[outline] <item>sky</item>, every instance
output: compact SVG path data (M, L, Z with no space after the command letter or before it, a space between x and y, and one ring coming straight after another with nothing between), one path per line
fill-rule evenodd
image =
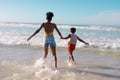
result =
M46 12L48 12L50 11L54 13L54 17L52 22L56 23L57 24L80 24L84 25L88 24L105 25L120 25L120 0L0 0L0 22L23 22L30 23L28 22L35 23L41 23L45 21L46 21Z

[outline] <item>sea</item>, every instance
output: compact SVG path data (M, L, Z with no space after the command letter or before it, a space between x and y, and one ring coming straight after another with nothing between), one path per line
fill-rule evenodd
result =
M67 61L68 59L68 54L66 46L67 46L68 40L62 39L61 39L56 31L54 31L54 36L57 46L58 68L58 70L54 70L53 62L54 62L51 56L51 52L49 51L48 57L46 61L42 58L44 52L43 51L43 40L44 34L43 29L29 41L27 41L27 38L31 35L39 28L41 24L39 23L29 23L9 22L0 22L0 80L119 80L120 78L120 62L119 64L120 56L120 26L112 25L77 25L61 24L57 24L57 26L63 37L67 37L70 32L70 28L75 26L76 30L76 34L80 37L79 38L89 43L89 46L77 40L76 49L74 53L74 55L77 63L78 64L74 65L72 63Z

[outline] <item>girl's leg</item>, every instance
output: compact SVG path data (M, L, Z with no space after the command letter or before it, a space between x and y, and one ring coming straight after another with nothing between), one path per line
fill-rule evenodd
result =
M69 55L69 63L71 61L71 57Z
M51 46L52 55L54 59L55 63L55 67L57 70L57 61L56 50L56 46L52 47Z
M75 60L73 56L73 51L69 51L69 58L72 59L73 63L76 64Z

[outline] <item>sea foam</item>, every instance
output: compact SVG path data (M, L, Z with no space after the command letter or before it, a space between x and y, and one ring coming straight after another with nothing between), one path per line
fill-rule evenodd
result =
M77 28L77 30L76 34L82 39L90 44L91 45L87 46L84 44L78 41L76 47L79 48L83 47L84 48L95 48L112 49L120 49L120 27L118 26L100 26L84 25L57 25L59 29L63 36L63 37L67 36L70 32L70 28L73 27ZM43 44L44 38L43 40L44 35L43 34L43 29L42 32L41 30L39 34L34 37L29 41L27 41L27 38L38 28L40 24L26 23L0 23L0 36L1 36L0 40L0 44L7 45L25 45L38 46L42 46ZM54 35L57 46L62 47L66 47L68 42L67 40L63 40L59 38L59 36L56 32L56 30L54 34Z

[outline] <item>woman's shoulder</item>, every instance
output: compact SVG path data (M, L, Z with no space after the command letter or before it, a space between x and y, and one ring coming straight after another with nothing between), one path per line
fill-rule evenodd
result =
M50 23L44 22L41 24L46 24L57 25L54 23Z
M51 23L53 25L57 25L55 23Z
M51 23L52 26L55 27L56 27L56 24L55 23Z
M43 25L47 23L44 22L40 24L43 26L45 26Z

